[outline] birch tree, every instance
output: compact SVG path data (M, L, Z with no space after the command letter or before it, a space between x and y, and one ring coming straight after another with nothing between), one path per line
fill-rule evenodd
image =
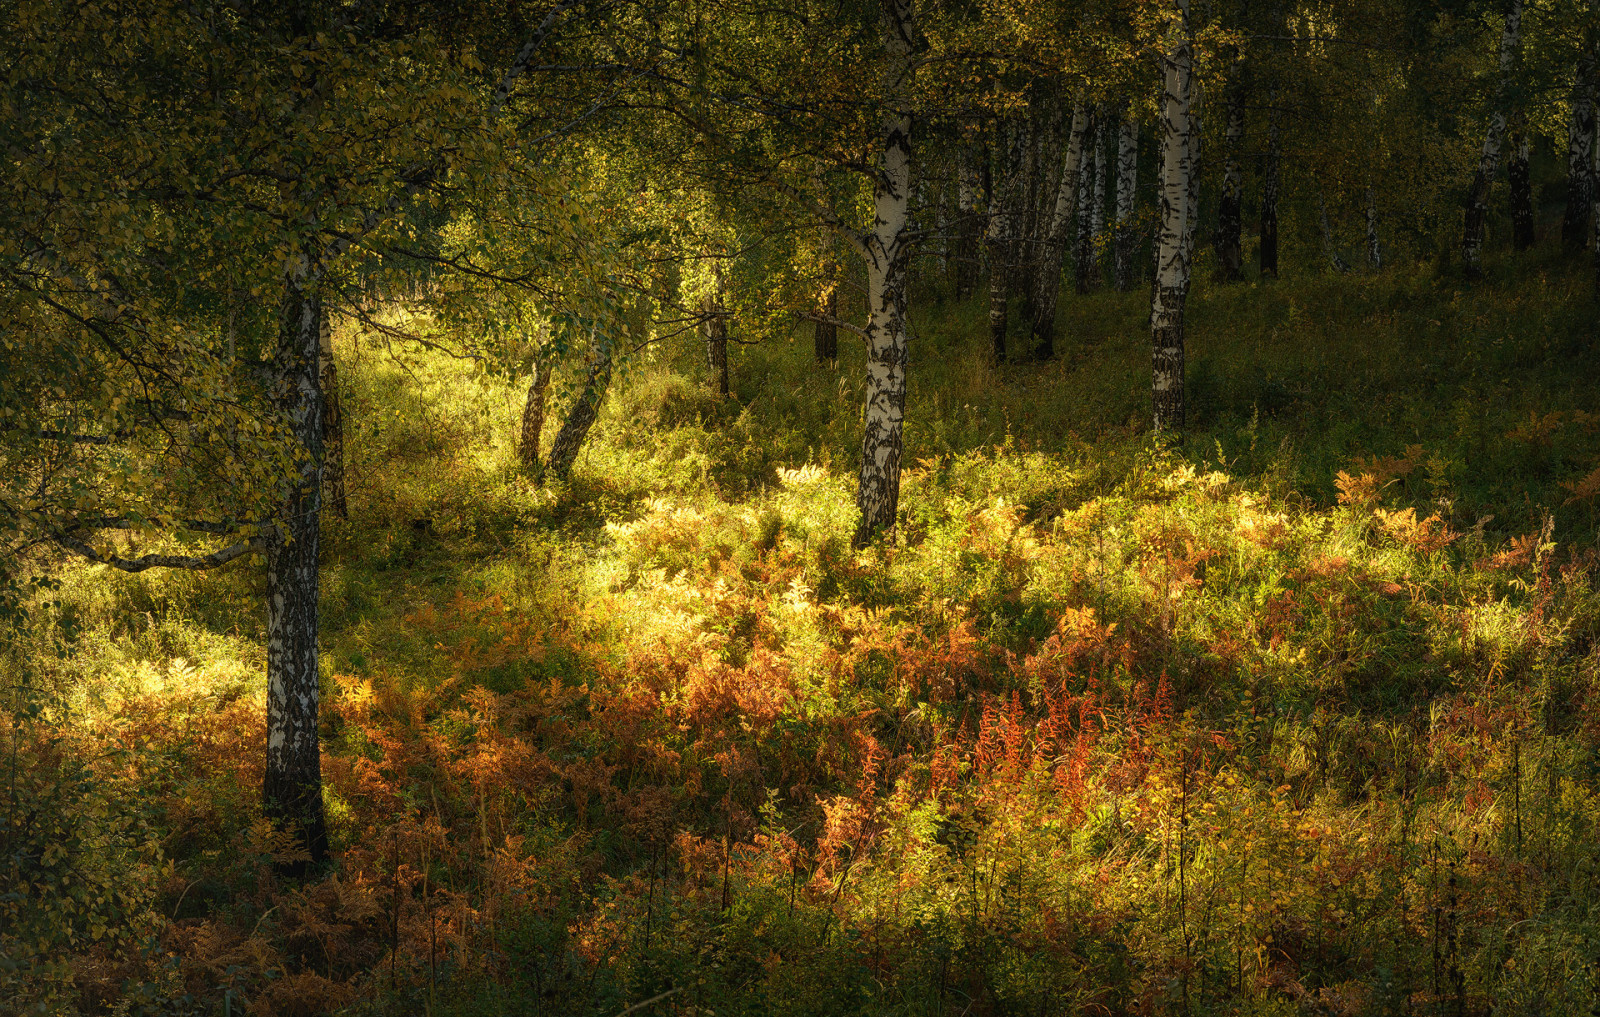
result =
M1158 197L1160 208L1157 268L1152 304L1152 393L1154 429L1159 432L1181 432L1184 427L1184 314L1191 273L1191 226L1194 192L1194 122L1191 105L1194 88L1193 53L1189 0L1172 0L1164 43L1161 116L1162 163Z
M1497 172L1507 122L1513 70L1520 47L1520 29L1523 5L1521 0L1506 0L1499 46L1499 76L1495 97L1489 114L1477 169L1470 186L1461 250L1464 267L1469 276L1481 275L1481 256L1487 220L1489 195Z

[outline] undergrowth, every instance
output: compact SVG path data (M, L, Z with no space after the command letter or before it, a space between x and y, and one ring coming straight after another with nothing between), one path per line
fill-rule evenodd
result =
M1600 452L1587 278L1535 260L1501 268L1476 290L1424 271L1203 289L1190 316L1194 426L1181 447L1140 436L1148 363L1138 294L1099 293L1065 307L1059 361L987 367L978 306L929 307L917 318L901 521L893 540L850 551L860 352L833 369L811 365L804 343L739 348L733 401L710 397L694 349L653 354L616 391L570 483L540 487L514 465L520 385L431 354L394 359L344 336L350 522L328 521L324 581L324 765L336 863L303 882L281 875L293 844L259 816L264 709L260 571L127 577L66 565L7 647L0 999L17 1012L568 1014L656 1014L1587 1013L1600 986L1600 815L1595 518Z

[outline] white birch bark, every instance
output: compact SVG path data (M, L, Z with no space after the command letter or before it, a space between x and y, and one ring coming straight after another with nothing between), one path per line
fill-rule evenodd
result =
M1002 122L999 158L1004 161L996 170L991 188L989 218L985 239L989 255L989 315L991 360L998 364L1006 359L1010 289L1016 261L1015 193L1020 184L1020 132Z
M1506 103L1512 69L1520 46L1520 24L1523 0L1507 0L1499 56L1500 79L1495 102L1485 132L1478 168L1470 189L1462 245L1463 263L1468 275L1481 274L1481 255L1486 225L1489 193L1498 169L1501 148L1508 117Z
M914 66L911 58L916 34L912 0L882 0L885 59L884 77L886 106L882 120L880 157L873 189L874 228L860 238L867 268L869 316L866 327L867 369L863 442L857 496L859 519L853 543L862 547L877 533L892 528L897 515L903 437L908 341L905 322L910 245L911 139L912 117L905 107Z
M1032 328L1036 359L1048 361L1054 354L1055 321L1060 289L1063 261L1075 214L1081 173L1084 161L1084 142L1091 126L1089 110L1084 102L1075 104L1062 158L1062 164L1048 218L1048 226L1043 233L1034 286L1034 317Z
M1091 210L1091 229L1097 249L1101 244L1105 230L1106 184L1108 175L1107 158L1110 117L1103 114L1098 120L1095 137L1094 182L1093 204Z
M1125 105L1119 124L1118 141L1115 238L1114 243L1114 285L1120 291L1128 291L1134 283L1134 256L1137 237L1132 224L1136 209L1139 123L1127 110Z
M1154 428L1158 432L1181 431L1184 426L1184 315L1191 270L1190 236L1193 207L1194 147L1191 140L1194 124L1191 108L1194 86L1188 0L1171 0L1172 19L1163 56L1163 85L1161 115L1163 158L1159 184L1160 230L1157 245L1157 271L1152 300L1152 395Z
M1091 148L1099 134L1099 123L1103 118L1099 109L1091 112L1091 123L1083 138L1076 200L1078 212L1075 245L1075 272L1077 293L1084 294L1092 292L1098 282L1094 256L1094 173L1096 158Z
M268 538L266 561L267 637L267 754L263 792L266 814L296 834L314 861L326 854L326 834L321 793L318 666L319 594L318 554L322 500L324 403L318 368L321 342L322 306L312 287L311 258L300 258L289 265L273 367L279 405L302 456L300 471Z

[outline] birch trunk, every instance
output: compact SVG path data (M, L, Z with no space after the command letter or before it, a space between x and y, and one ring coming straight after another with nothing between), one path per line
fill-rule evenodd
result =
M1193 90L1192 44L1189 21L1189 0L1174 0L1175 17L1164 56L1161 120L1163 155L1159 190L1160 230L1158 241L1158 270L1152 298L1152 397L1154 430L1181 432L1184 426L1184 314L1192 264L1187 239L1194 210L1192 204L1194 163L1191 136L1194 124L1190 107Z
M552 443L547 464L548 470L563 479L568 477L589 431L595 422L611 377L613 362L609 341L600 340L592 344L584 388L568 412L567 417Z
M907 294L906 289L911 239L908 230L911 181L911 116L904 108L913 68L911 57L916 32L911 0L883 0L886 111L883 118L881 154L874 187L874 229L861 237L868 275L869 318L866 326L867 370L863 441L857 497L859 520L852 544L863 547L876 534L894 527L898 506L908 354L906 326Z
M1006 360L1009 304L1015 248L1012 216L1013 194L1018 182L1020 154L1016 149L1017 134L1007 131L1009 138L1003 138L999 149L1007 163L999 168L998 180L991 189L989 219L986 237L990 265L989 288L989 319L992 361L998 365Z
M1075 247L1075 266L1076 290L1080 295L1091 293L1098 283L1094 254L1094 216L1093 212L1095 155L1088 148L1099 134L1100 113L1097 109L1091 115L1091 124L1083 139L1084 150L1081 157L1077 183L1077 227Z
M524 468L537 471L540 461L542 433L546 414L546 399L552 373L551 366L540 357L533 362L533 373L526 397L522 419L519 449L519 459Z
M1596 187L1594 167L1598 91L1600 91L1600 57L1591 51L1578 62L1575 74L1569 123L1567 199L1562 228L1563 246L1570 252L1579 250L1585 245L1588 224Z
M954 295L957 302L964 302L973 293L977 262L977 173L971 148L965 145L960 149L958 167L956 242L952 257L952 276Z
M1278 113L1275 106L1269 113L1268 143L1262 166L1262 196L1259 238L1259 273L1261 278L1279 278L1278 251L1278 211L1280 191L1281 130ZM1275 92L1268 100L1275 104L1276 98Z
M1530 144L1528 132L1520 124L1512 134L1510 143L1511 155L1508 165L1508 178L1510 194L1510 207L1513 231L1513 246L1518 251L1525 251L1532 247L1535 240L1534 213L1532 202L1530 164Z
M273 368L278 380L278 401L303 458L297 485L287 495L267 548L267 752L263 793L265 813L295 835L315 863L327 856L320 769L318 636L319 628L319 579L318 558L322 485L324 403L319 374L322 309L318 297L308 289L308 272L294 269L288 280Z
M1481 255L1486 226L1489 194L1498 169L1501 145L1507 122L1506 102L1509 89L1511 72L1520 44L1520 22L1523 0L1507 0L1499 57L1500 80L1494 109L1487 125L1478 168L1470 187L1462 245L1463 264L1468 276L1481 276Z
M1087 106L1080 101L1075 106L1065 148L1063 165L1056 185L1053 206L1050 211L1048 228L1043 231L1039 261L1033 283L1035 291L1032 330L1035 358L1041 362L1054 356L1055 324L1066 244L1073 224L1084 154L1084 143L1090 127L1090 114Z
M1126 292L1134 285L1134 266L1137 237L1133 224L1136 209L1139 124L1124 108L1119 127L1118 142L1115 237L1114 242L1114 284L1117 290Z
M325 407L323 426L324 453L322 486L324 503L333 509L342 520L348 518L343 442L343 424L336 362L333 348L330 315L325 312L319 314L319 379Z
M1034 277L1038 261L1036 244L1038 224L1036 200L1039 189L1039 160L1038 145L1042 132L1035 129L1034 117L1029 116L1021 121L1021 160L1018 182L1014 192L1015 204L1011 219L1013 229L1012 246L1012 270L1020 286L1020 317L1022 321L1032 321L1034 293L1029 283Z
M1227 90L1227 117L1224 142L1222 186L1218 209L1216 249L1221 279L1225 282L1237 282L1243 279L1242 226L1243 175L1241 157L1245 125L1246 87L1242 71L1237 62Z

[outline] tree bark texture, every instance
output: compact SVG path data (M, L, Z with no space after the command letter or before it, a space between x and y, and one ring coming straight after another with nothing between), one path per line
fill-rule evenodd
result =
M986 234L986 244L989 255L989 322L991 358L994 363L1002 363L1006 359L1009 303L1015 257L1014 216L1015 194L1020 185L1021 157L1019 145L1021 134L1014 126L1002 124L1003 137L997 148L997 156L1006 161L996 169L990 196L989 219Z
M322 309L318 297L308 289L304 271L289 276L273 367L278 380L278 402L303 457L297 483L288 493L267 548L267 755L263 793L265 813L295 835L315 863L326 856L326 837L320 773L318 636L319 628L319 544L325 407L318 369L321 349Z
M1511 72L1519 50L1522 0L1507 0L1499 56L1500 79L1495 104L1486 128L1478 167L1469 190L1461 253L1465 271L1470 276L1481 275L1481 254L1485 236L1489 196L1498 168L1502 143L1508 116L1506 105L1510 84Z
M596 420L611 377L613 362L609 340L596 339L591 347L587 374L584 385L552 443L546 468L556 476L563 479L568 477L589 431Z
M978 177L973 150L964 144L958 152L957 208L956 237L951 260L951 272L954 295L957 302L963 302L971 296L975 287L978 259L978 212L977 207Z
M1184 426L1184 315L1191 270L1189 235L1193 213L1191 176L1195 171L1193 138L1194 121L1190 107L1193 94L1192 42L1189 21L1189 0L1173 0L1174 19L1163 56L1163 86L1161 117L1163 156L1159 190L1160 230L1158 241L1158 272L1152 299L1152 393L1154 430L1181 432Z
M713 292L703 301L702 310L705 317L705 336L708 367L712 374L712 381L720 397L726 399L730 394L729 360L728 353L728 321L726 303L726 280L722 267L719 263L714 270Z
M1273 108L1269 113L1268 142L1262 165L1262 193L1259 238L1259 273L1261 277L1275 279L1279 277L1278 240L1278 215L1280 192L1281 130L1277 109ZM1270 101L1276 103L1275 93Z
M1242 223L1243 175L1241 160L1245 126L1246 85L1240 61L1236 61L1232 76L1227 86L1227 105L1224 144L1222 186L1218 206L1216 251L1218 257L1220 278L1225 282L1237 282L1243 278Z
M332 340L331 317L325 310L319 314L319 360L320 382L325 407L323 429L324 448L322 485L324 502L342 519L348 519L341 402L336 362Z
M859 238L867 266L869 315L866 327L867 369L863 440L856 502L860 517L852 543L859 548L896 523L900 482L908 349L906 326L908 268L910 251L911 115L903 109L913 70L911 58L916 32L911 0L882 0L885 53L886 111L883 118L879 164L874 185L874 228Z
M1079 294L1089 294L1098 286L1098 274L1095 258L1093 201L1095 188L1094 179L1095 156L1091 148L1099 134L1099 122L1102 118L1099 109L1091 112L1090 125L1083 138L1083 150L1077 182L1077 228L1075 242L1075 271L1076 289Z
M525 469L537 470L540 463L542 432L546 415L546 399L552 374L551 366L542 358L536 358L533 364L533 371L526 397L522 418L519 451L519 460Z
M1035 290L1032 332L1035 358L1042 361L1054 356L1055 322L1061 284L1064 255L1073 224L1079 190L1079 180L1085 159L1085 142L1091 126L1091 116L1087 104L1080 102L1075 105L1063 155L1061 168L1048 218L1048 226L1042 232L1041 248L1033 286Z
M1138 238L1133 222L1136 210L1139 124L1124 108L1119 124L1118 141L1115 238L1113 279L1116 289L1124 292L1131 289L1135 281L1135 256Z
M1579 60L1575 73L1569 122L1567 198L1562 227L1563 246L1570 252L1581 250L1586 241L1597 182L1594 167L1594 159L1597 136L1597 106L1600 102L1600 56L1592 51Z

